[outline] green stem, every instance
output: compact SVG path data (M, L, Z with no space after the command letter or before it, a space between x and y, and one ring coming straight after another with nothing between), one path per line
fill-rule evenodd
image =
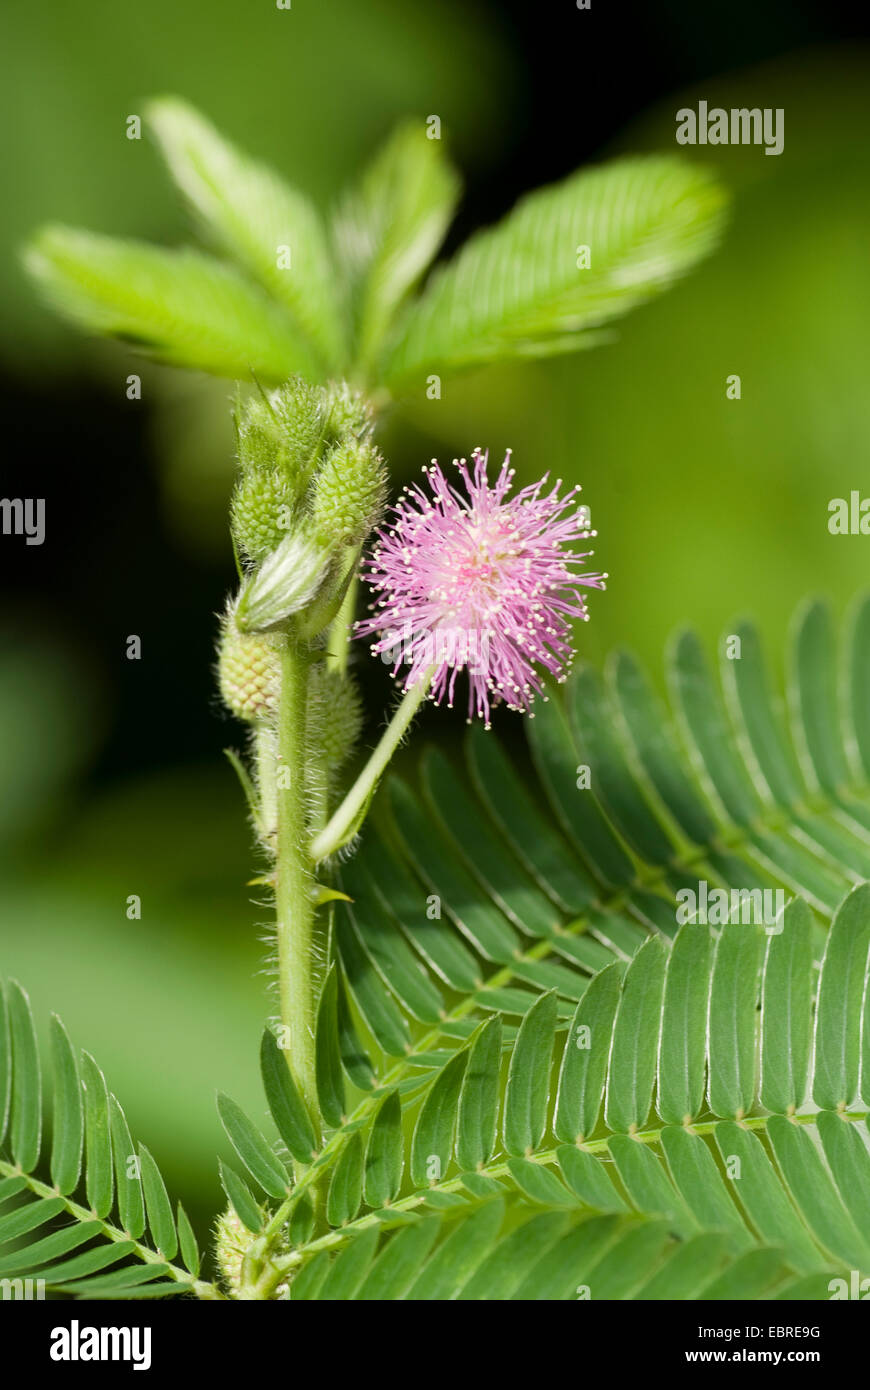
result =
M330 628L329 635L327 665L343 674L347 671L350 644L357 600L358 578L356 571L358 566L358 554L354 555L354 570L349 579L339 611Z
M314 1124L317 1137L320 1131L315 1058L315 1029L317 996L314 950L315 911L306 809L305 776L307 749L309 654L307 646L299 646L292 634L286 638L281 655L281 687L278 726L278 772L277 779L278 823L275 883L280 1010L284 1050L288 1066Z
M431 669L407 691L392 717L379 742L353 785L323 830L315 836L310 847L312 862L318 863L344 846L356 832L382 775L428 692L432 673Z

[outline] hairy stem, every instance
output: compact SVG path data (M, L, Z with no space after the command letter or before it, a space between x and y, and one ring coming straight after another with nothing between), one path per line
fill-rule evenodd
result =
M427 694L432 674L430 669L403 697L381 738L355 782L323 830L311 842L311 857L315 864L343 847L354 835L383 773Z
M278 822L275 882L277 941L282 1045L289 1068L314 1124L317 1137L320 1131L315 1062L315 1029L317 990L314 954L315 911L306 806L305 771L307 753L309 652L307 645L299 645L292 634L288 634L281 653L281 686L278 725L278 757L277 780Z

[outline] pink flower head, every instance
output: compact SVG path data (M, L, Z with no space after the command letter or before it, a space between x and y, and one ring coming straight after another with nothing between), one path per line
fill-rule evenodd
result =
M436 460L425 469L431 497L418 486L405 489L388 525L377 532L377 542L362 575L376 594L372 616L356 625L358 636L377 636L371 650L393 665L393 674L406 665L405 691L430 675L430 695L439 705L446 694L452 708L457 673L465 667L469 676L469 719L476 713L489 723L490 707L503 701L511 708L526 712L542 688L540 667L563 681L573 658L570 618L588 619L582 587L604 588L607 575L575 572L591 553L568 549L571 543L597 534L588 529L588 511L575 505L578 486L559 497L560 482L545 492L548 476L508 498L514 474L509 451L493 486L487 480L488 455L476 448L470 462L454 461L465 491L451 485Z

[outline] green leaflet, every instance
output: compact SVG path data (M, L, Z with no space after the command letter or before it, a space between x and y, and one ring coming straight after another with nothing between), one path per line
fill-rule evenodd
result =
M290 1180L287 1171L263 1135L238 1106L228 1097L219 1092L217 1099L217 1108L225 1131L237 1155L251 1176L266 1193L280 1200L287 1195Z
M482 1025L471 1043L467 1062L461 1079L456 1140L456 1159L462 1169L474 1171L489 1161L495 1146L497 1130L503 1029L501 1018L496 1015Z
M178 1243L174 1220L171 1206L163 1179L152 1156L146 1147L140 1143L139 1149L140 1167L145 1205L150 1229L157 1249L165 1258L170 1259L175 1255Z
M386 361L387 383L397 384L432 371L522 355L564 351L586 344L592 331L655 293L711 249L719 229L724 198L710 174L671 158L623 159L573 175L562 183L527 196L496 228L477 233L447 267L438 272L408 317L401 336ZM583 244L590 246L590 266L578 266Z
M287 312L303 342L310 346L312 359L328 374L340 369L348 353L336 289L336 279L323 226L311 201L288 186L275 172L240 153L191 107L177 98L165 98L148 104L145 117L157 136L173 177L205 225L206 231L256 279Z
M553 1034L556 1018L556 997L551 993L542 996L523 1019L513 1051L507 1082L503 1127L505 1147L510 1154L522 1155L537 1148L545 1131L551 1065Z
M639 950L626 974L615 1023L609 1065L604 1117L610 1129L628 1132L643 1124L649 1112L659 1040L661 1002L667 956L658 940L650 938Z
M832 1109L851 1103L857 1092L860 1054L859 1045L862 1005L866 987L866 971L870 939L870 885L864 884L854 889L840 907L829 932L820 976L815 1035L815 1068L813 1095L816 1104L823 1108Z
M274 1034L268 1027L263 1033L260 1058L261 1072L267 1102L279 1133L293 1157L304 1164L311 1161L315 1144L315 1137L311 1122Z
M416 1187L425 1187L427 1183L442 1180L451 1158L460 1092L468 1059L468 1051L461 1051L445 1065L424 1101L413 1133L410 1162L411 1179Z
M86 1186L88 1202L93 1212L100 1217L107 1216L112 1206L114 1194L114 1178L108 1093L103 1075L89 1053L82 1052L82 1081L85 1097L85 1128L87 1163Z
M444 154L442 141L429 139L421 121L406 122L397 129L341 203L334 224L335 241L349 291L354 322L355 358L364 369L374 362L400 306L437 251L454 210L460 183Z
M56 1015L52 1015L50 1023L53 1073L54 1077L54 1127L52 1139L51 1174L53 1184L64 1194L72 1192L78 1184L81 1163L84 1129L81 1085L76 1057L63 1024Z
M398 1192L401 1180L403 1161L402 1128L402 1114L398 1091L392 1091L384 1097L378 1108L368 1138L365 1155L364 1189L366 1204L375 1209L383 1207L391 1202Z
M756 1013L759 977L764 949L764 937L760 928L730 920L721 930L716 947L710 991L709 1016L710 1037L717 1042L710 1050L709 1085L709 1106L719 1116L740 1118L752 1108L756 1085Z
M138 1240L145 1230L145 1209L140 1172L136 1152L124 1113L114 1096L109 1096L112 1145L114 1157L119 1213L123 1229Z
M362 1199L363 1177L363 1147L360 1132L354 1132L348 1139L332 1172L327 1199L327 1218L331 1226L342 1226L356 1216Z
M344 1084L342 1074L338 1011L338 986L337 967L333 963L324 982L318 1006L316 1030L316 1076L319 1104L326 1123L337 1127L342 1121L345 1105Z
M805 1098L811 1045L813 970L811 933L812 916L805 902L796 898L786 909L780 933L768 937L764 968L762 998L762 1029L760 1098L765 1107L776 1112L785 1113L800 1106Z
M262 1214L249 1189L241 1177L229 1166L219 1161L220 1180L227 1197L240 1219L251 1232L255 1233L259 1231L263 1223Z
M5 983L0 979L0 1143L5 1135L9 1115L12 1075L12 1053L8 1004Z
M557 1137L569 1141L589 1136L596 1128L607 1070L614 1020L620 993L620 982L618 970L614 962L593 978L579 1003L567 1034L559 1078L554 1129Z
M191 1224L186 1212L179 1201L177 1209L177 1228L181 1255L185 1265L194 1277L198 1276L200 1264L200 1256L197 1240Z
M40 1150L42 1117L41 1112L42 1084L35 1030L28 997L16 981L9 983L8 992L13 1073L11 1100L10 1141L13 1156L22 1170L31 1171L36 1165Z
M701 925L687 921L678 931L667 960L659 1049L657 1111L665 1121L678 1123L699 1112L704 1090L704 1047L707 1022L707 986L712 946L711 934Z
M43 228L28 249L25 263L45 294L64 315L89 331L120 337L172 365L192 367L235 379L249 379L252 371L260 380L278 383L297 372L317 374L308 346L281 311L258 288L218 260L193 250L171 251L132 241L122 241L63 226Z

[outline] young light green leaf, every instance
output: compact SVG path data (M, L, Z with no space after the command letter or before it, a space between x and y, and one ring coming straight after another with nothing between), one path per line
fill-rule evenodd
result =
M581 171L561 183L528 195L497 227L477 234L433 281L409 315L402 334L386 361L387 384L397 385L436 371L529 354L541 355L586 346L592 331L663 289L713 249L721 227L725 196L711 173L673 157L654 156L625 159Z
M57 1015L51 1014L50 1033L54 1082L54 1101L51 1163L50 1167L52 1182L59 1192L69 1195L78 1184L81 1165L84 1125L81 1085L75 1054L63 1024Z
M177 1236L171 1206L162 1176L152 1155L144 1145L139 1144L140 1170L148 1222L157 1249L168 1261L173 1258L177 1249Z
M312 1160L316 1141L311 1121L291 1075L286 1060L271 1029L267 1028L264 1032L261 1045L261 1073L267 1102L280 1136L291 1154L299 1162L308 1164Z
M554 991L542 996L532 1007L522 1021L513 1050L508 1074L503 1125L504 1142L508 1153L521 1156L537 1148L545 1131L554 1033L557 1015L557 1000Z
M422 122L408 122L398 128L370 165L359 184L345 198L335 219L335 239L350 294L355 330L355 361L364 370L372 364L403 300L430 263L443 238L459 195L459 180L444 155L442 141L428 139Z
M320 217L309 199L287 185L277 173L234 148L199 113L178 98L166 97L148 104L145 117L157 136L173 177L202 220L207 233L269 291L284 308L312 347L326 375L340 369L346 358L345 334L336 294L336 277Z
M87 330L119 338L172 365L195 368L223 377L279 383L298 372L311 376L316 370L307 345L277 306L233 269L206 255L190 250L173 251L138 242L119 240L65 227L46 227L36 237L26 252L25 263L45 294L61 312Z
M217 1106L223 1127L237 1155L250 1175L267 1194L280 1200L286 1197L290 1183L290 1178L285 1168L261 1132L234 1101L219 1091L217 1098Z

